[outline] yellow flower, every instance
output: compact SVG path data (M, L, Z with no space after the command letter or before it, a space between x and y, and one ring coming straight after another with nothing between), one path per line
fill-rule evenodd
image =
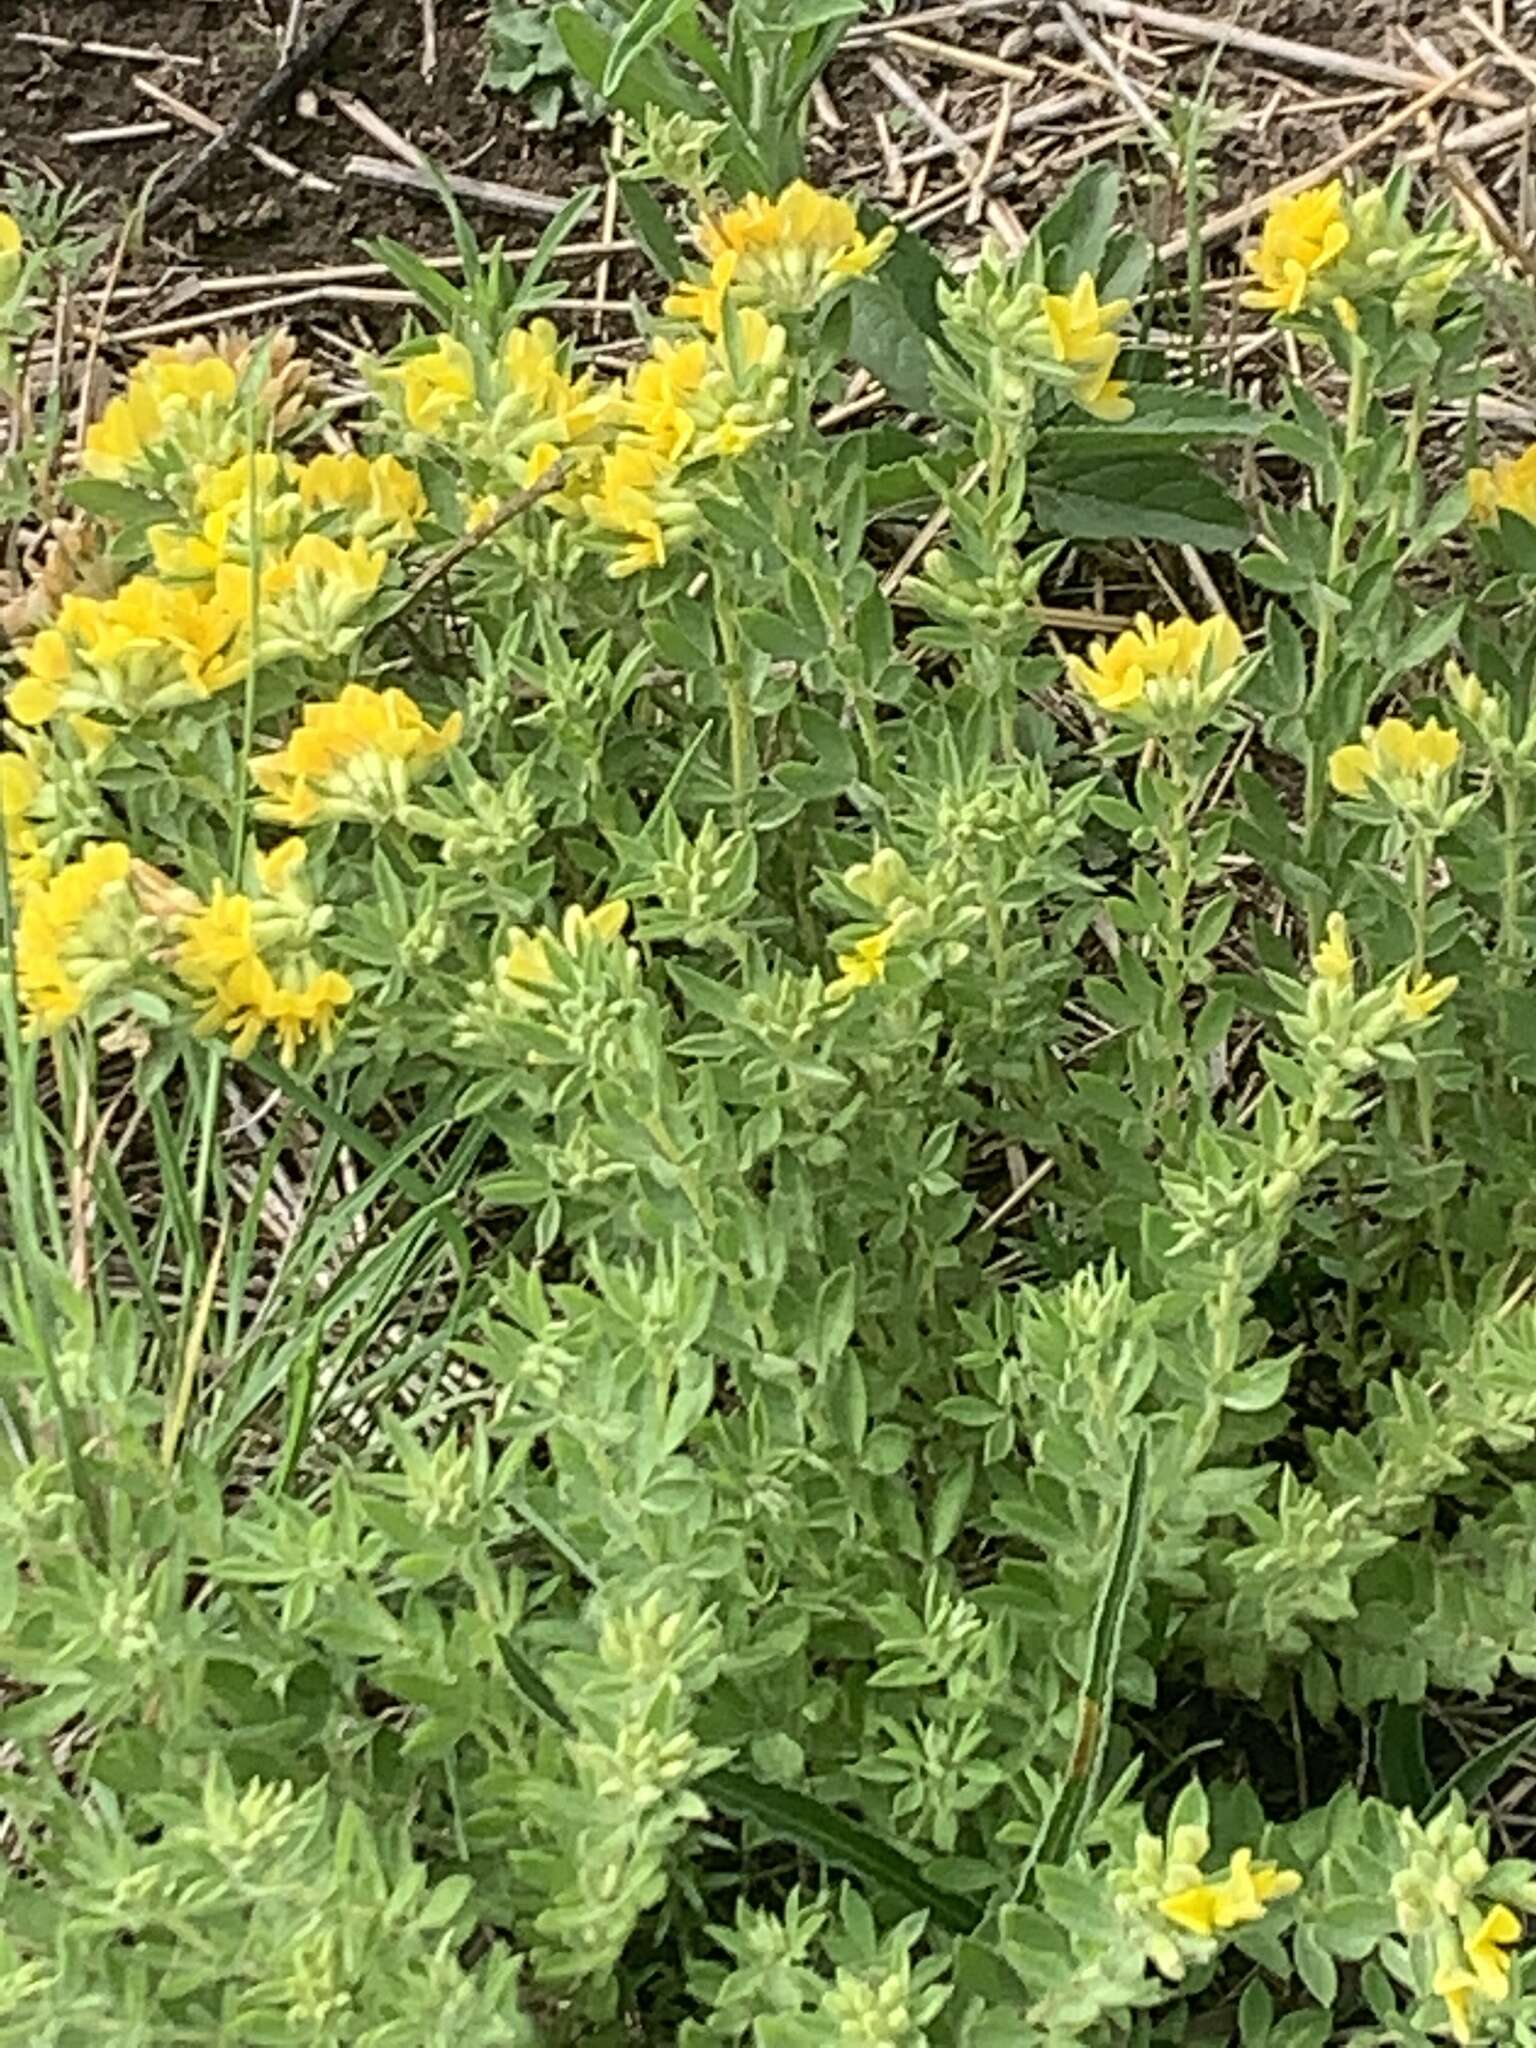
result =
M195 1028L205 1034L227 1029L238 1057L249 1053L268 1028L277 1036L281 1063L291 1066L305 1038L312 1035L329 1051L338 1013L353 997L351 985L339 971L318 968L307 952L307 928L316 916L292 886L306 855L302 840L291 838L252 862L260 894L254 897L216 883L210 901L180 915L180 942L172 959L176 974L193 992L207 998ZM269 944L280 954L294 950L294 956L275 967Z
M257 552L253 544L251 513L254 505L263 551L269 557L282 553L302 520L303 508L295 487L299 468L287 457L268 450L239 456L203 475L196 493L197 508L206 515L196 532L165 523L150 527L148 537L157 572L172 580L212 584L224 562L246 560Z
M1342 913L1335 911L1328 915L1324 940L1313 955L1312 964L1315 972L1323 980L1341 985L1352 985L1354 972L1354 957L1350 947L1347 925Z
M573 956L590 944L610 944L619 938L629 917L629 903L624 899L609 899L589 913L578 906L567 907L558 937L548 930L531 933L514 927L506 949L496 964L495 975L502 990L518 1007L532 1011L544 1007L545 997L539 992L556 985L558 978L552 955L552 948Z
M379 691L360 683L349 683L334 702L305 705L300 726L278 752L253 760L250 775L265 797L256 807L259 816L302 827L319 818L377 820L398 812L411 785L437 756L456 743L462 730L462 715L453 712L439 728L429 723L411 697L397 687Z
M440 334L431 348L408 357L399 365L386 368L382 375L399 383L402 407L408 424L422 433L437 434L454 424L476 405L476 392L473 359L464 344L449 334Z
M301 535L286 554L263 569L258 587L263 634L278 646L316 658L343 651L357 636L348 623L378 589L389 557L357 535L344 547L327 535L312 531ZM215 597L235 616L246 619L251 601L251 571L244 564L223 564L215 577Z
M1138 614L1134 628L1121 632L1112 643L1093 642L1088 657L1068 656L1067 673L1079 689L1105 711L1124 711L1140 705L1150 692L1194 683L1229 672L1243 656L1242 634L1229 616L1220 613L1200 622L1187 618L1155 623L1148 614Z
M623 577L666 563L669 531L677 538L691 526L691 505L677 503L675 464L658 449L639 441L621 442L603 458L596 491L580 500L586 518L601 530L624 536L628 543L610 565L609 575Z
M1258 277L1258 287L1243 293L1243 302L1249 306L1294 314L1303 309L1314 281L1336 261L1350 243L1350 228L1346 218L1342 180L1337 180L1276 201L1266 219L1258 246L1246 252L1245 261Z
M126 844L108 842L86 846L80 857L28 892L20 908L15 945L15 970L20 997L33 1031L48 1032L80 1013L91 998L125 976L132 964L138 915L128 885L131 857Z
M70 644L64 633L56 628L47 628L31 638L22 649L23 677L9 693L8 707L13 717L23 726L36 726L46 723L57 712L74 665Z
M203 1034L223 1029L232 1034L232 1049L239 1058L248 1055L269 1028L278 1039L280 1064L291 1068L306 1037L316 1036L325 1052L332 1048L339 1011L352 1000L354 992L348 979L336 969L303 971L279 980L265 960L255 954L234 967L219 984L197 1027Z
M1520 1938L1522 1924L1512 1910L1503 1904L1496 1904L1486 1914L1478 1927L1465 1943L1467 1959L1476 1977L1479 1990L1484 1997L1494 2002L1503 2002L1509 1994L1511 1963L1505 1950Z
M1417 730L1406 718L1388 718L1378 727L1364 726L1361 741L1334 750L1329 762L1330 781L1336 792L1347 797L1362 797L1372 782L1405 789L1426 789L1455 764L1461 750L1460 738L1432 716Z
M785 389L776 376L787 343L783 329L749 306L736 314L734 357L723 338L710 342L698 337L682 342L657 336L650 356L635 369L624 391L621 407L623 424L661 458L674 463L717 456L732 458L741 454L778 424Z
M805 313L847 281L866 275L879 263L895 238L895 228L889 225L871 238L860 232L852 204L796 180L774 200L756 193L717 219L703 219L695 238L709 268L708 280L679 285L664 303L666 312L698 322L711 334L721 331L725 293L731 292L742 305L761 304L776 312Z
M1449 1957L1441 1962L1432 1979L1432 1991L1445 2001L1451 2031L1457 2043L1468 2044L1473 2040L1474 2000L1481 1999L1497 2005L1506 2002L1510 1992L1511 1962L1505 1951L1521 1936L1520 1919L1506 1906L1498 1903L1489 1910L1475 1930L1464 1939L1464 1957Z
M182 454L215 461L235 428L233 415L239 380L232 364L214 353L191 360L169 349L155 350L131 372L125 392L107 405L102 417L87 430L83 463L87 475L125 481L169 441Z
M353 517L354 531L367 537L401 541L411 540L427 510L426 495L416 474L394 456L387 453L371 460L354 450L345 454L324 454L314 457L298 474L299 491L304 506L313 512L344 511Z
M60 604L56 625L35 636L23 652L23 678L10 692L9 710L21 725L39 725L61 712L106 710L127 721L213 694L241 679L245 655L239 643L241 615L198 589L139 575L105 600L72 593Z
M1475 468L1469 472L1468 481L1473 517L1483 523L1493 522L1503 510L1510 512L1536 525L1536 442L1532 442L1518 457L1500 456L1495 458L1491 468Z
M1432 1015L1458 988L1458 977L1452 976L1435 979L1425 972L1415 979L1405 974L1400 981L1396 993L1398 1008L1408 1022L1420 1022Z
M1270 1901L1290 1895L1301 1886L1300 1874L1266 1862L1255 1865L1251 1848L1240 1848L1234 1853L1225 1879L1203 1881L1162 1899L1158 1908L1166 1917L1190 1933L1206 1938L1262 1917Z
M856 941L852 949L837 956L838 978L827 985L826 996L829 1001L838 1001L862 989L884 981L886 973L888 955L897 935L895 925L888 925L875 933Z
M28 755L16 751L0 755L0 818L3 822L8 875L14 902L50 876L51 864L31 813L44 787L41 769Z
M0 293L9 292L20 272L23 240L19 225L9 213L0 208Z
M1052 352L1057 362L1081 372L1070 387L1075 401L1093 416L1106 421L1122 421L1134 413L1134 403L1126 396L1124 384L1110 376L1122 344L1113 329L1130 309L1130 301L1123 298L1100 304L1093 276L1083 272L1070 295L1046 294L1044 310Z

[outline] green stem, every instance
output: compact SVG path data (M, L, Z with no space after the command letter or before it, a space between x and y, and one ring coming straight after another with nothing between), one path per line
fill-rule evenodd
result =
M1431 833L1416 832L1410 849L1408 869L1412 926L1411 981L1415 984L1427 972L1428 946L1429 872L1434 843ZM1435 1124L1436 1090L1433 1075L1421 1058L1415 1062L1415 1090L1417 1102L1420 1146L1426 1167L1432 1166L1435 1155ZM1448 1244L1444 1203L1437 1196L1432 1203L1437 1249L1443 1284L1449 1297L1455 1298L1455 1276Z
M1335 655L1335 614L1330 604L1322 608L1317 622L1311 688L1308 706L1309 741L1305 784L1303 850L1307 866L1315 866L1326 790L1327 764L1332 732L1328 724L1319 732ZM1371 389L1371 359L1364 349L1356 346L1353 354L1338 485L1330 537L1326 586L1335 593L1344 569L1356 519L1355 489L1351 459L1362 438Z
M1166 919L1159 941L1159 969L1164 991L1163 1015L1160 1026L1163 1045L1171 1052L1175 1072L1162 1110L1169 1137L1180 1123L1180 1101L1193 1087L1183 1002L1189 967L1186 939L1186 918L1192 882L1192 848L1190 817L1193 788L1188 739L1181 735L1165 741L1165 756L1172 795L1163 838Z

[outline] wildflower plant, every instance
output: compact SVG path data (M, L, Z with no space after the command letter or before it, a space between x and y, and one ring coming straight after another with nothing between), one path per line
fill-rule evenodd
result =
M1526 1941L1536 1882L1482 1810L1527 1727L1457 1763L1443 1726L1536 1668L1536 1313L1531 1304L1532 620L1525 458L1501 447L1433 499L1422 446L1482 375L1483 258L1403 178L1291 196L1258 232L1244 288L1293 339L1304 373L1264 415L1163 359L1114 176L1091 170L1011 249L953 275L856 197L809 184L794 122L753 126L762 76L798 106L843 15L764 5L715 24L641 10L617 36L556 17L612 102L639 108L627 204L660 265L622 371L598 366L550 317L547 265L574 213L522 273L457 223L461 282L385 247L422 311L345 416L287 337L210 336L134 363L85 435L70 502L6 596L5 908L8 1244L0 1268L0 1577L8 1856L0 1922L0 2042L566 2043L993 2044L1522 2040L1536 2023ZM866 367L923 431L838 417L847 363ZM1130 542L1153 554L1162 588L1123 599ZM1222 480L1240 443L1267 484L1246 503Z

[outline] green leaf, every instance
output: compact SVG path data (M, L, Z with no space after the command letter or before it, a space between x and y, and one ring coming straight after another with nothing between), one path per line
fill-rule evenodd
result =
M599 88L604 100L613 101L630 69L640 57L665 35L675 18L693 11L695 0L643 0L610 45Z
M817 1799L782 1786L765 1784L739 1771L716 1771L697 1781L697 1791L714 1805L738 1818L750 1820L772 1836L792 1842L827 1865L851 1871L868 1882L897 1893L911 1905L931 1913L935 1921L950 1934L973 1933L982 1915L978 1905L928 1882L912 1860L875 1833Z
M1463 1763L1455 1773L1439 1787L1419 1817L1428 1821L1453 1797L1459 1797L1467 1807L1476 1806L1507 1769L1517 1761L1536 1740L1536 1717L1532 1717L1509 1734L1490 1744Z
M1128 421L1112 423L1073 422L1054 425L1041 435L1037 450L1041 460L1059 451L1065 461L1120 451L1135 453L1164 442L1176 450L1198 443L1213 445L1255 437L1266 429L1266 416L1256 409L1217 390L1142 383L1133 389L1136 411Z
M670 283L681 277L685 265L684 253L663 207L645 184L638 180L620 180L618 191L636 238L660 275Z
M1085 272L1097 277L1114 225L1120 199L1120 177L1113 164L1093 163L1081 172L1039 222L1034 237L1045 258L1045 283L1054 291L1068 293Z
M1383 1797L1396 1808L1407 1808L1420 1815L1431 1809L1436 1790L1425 1758L1423 1708L1389 1701L1379 1711L1376 1734L1376 1764Z
M940 340L942 331L935 291L946 274L937 256L923 238L902 229L877 274L852 285L852 321L849 350L852 359L875 375L896 403L926 412L932 407L929 377L930 344ZM883 225L879 215L865 220L866 230Z
M61 486L62 495L91 515L111 523L131 527L141 527L168 516L170 508L158 498L125 484L107 479L80 477L67 480Z
M628 63L611 99L612 107L640 121L649 105L669 114L686 113L703 119L709 112L708 106L656 49L643 49ZM577 75L602 92L614 39L577 5L566 5L555 9L554 22Z
M1141 1556L1147 1520L1149 1450L1145 1429L1138 1438L1121 1512L1112 1562L1103 1583L1093 1621L1085 1676L1079 1699L1077 1740L1021 1875L1016 1896L1026 1898L1040 1864L1060 1864L1070 1855L1082 1826L1092 1812L1108 1740L1115 1680L1126 1614L1139 1582Z
M1073 539L1130 539L1157 540L1225 552L1241 546L1249 534L1247 514L1219 482L1190 457L1162 452L1144 454L1120 454L1070 465L1060 461L1044 465L1032 491L1033 506L1044 529Z

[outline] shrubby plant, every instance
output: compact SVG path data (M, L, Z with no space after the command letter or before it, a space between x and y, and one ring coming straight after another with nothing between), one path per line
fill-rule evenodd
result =
M633 204L674 261L622 378L587 369L545 315L547 250L522 277L463 237L460 285L391 250L424 310L345 428L287 336L221 336L148 355L88 432L67 523L14 601L4 760L10 1200L3 1365L9 1859L0 1950L0 2040L73 2042L922 2044L1523 2040L1536 2025L1522 1949L1536 1874L1491 1841L1485 1796L1528 1729L1452 1771L1435 1712L1536 1669L1536 1306L1530 1298L1533 451L1500 450L1449 486L1428 426L1473 405L1487 350L1483 258L1399 178L1282 201L1250 254L1250 302L1293 332L1305 373L1266 414L1178 376L1141 337L1148 256L1094 170L1009 252L956 279L838 194L741 177L728 124L653 96ZM831 428L821 416L850 354L871 363L925 430ZM1120 611L1131 542L1168 545L1165 592ZM223 1090L278 1119L259 1145L220 1119ZM1262 486L1241 506L1216 474L1235 442ZM1104 607L1074 601L1080 561L1112 563ZM139 1201L135 1141L163 1180L155 1213Z

